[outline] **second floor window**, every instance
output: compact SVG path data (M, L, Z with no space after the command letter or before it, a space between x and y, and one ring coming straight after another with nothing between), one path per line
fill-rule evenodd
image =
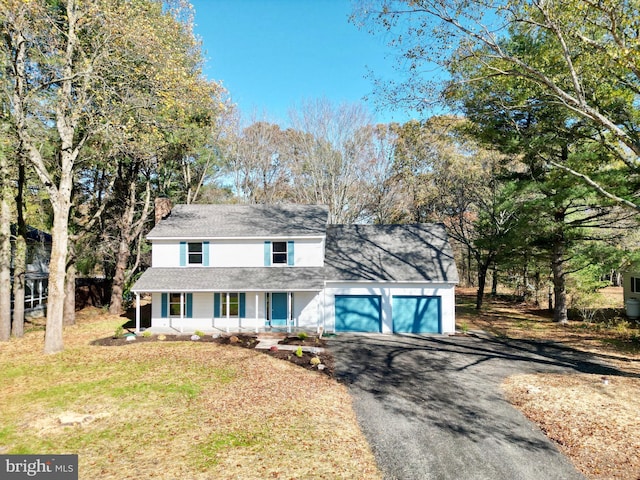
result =
M287 264L288 261L287 242L272 242L272 264Z
M201 242L193 243L189 242L188 245L188 265L203 265L203 245Z

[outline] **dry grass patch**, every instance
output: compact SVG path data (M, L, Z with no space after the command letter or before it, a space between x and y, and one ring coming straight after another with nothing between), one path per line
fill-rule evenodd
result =
M122 479L130 478L380 478L373 456L357 425L346 388L329 378L307 371L252 350L206 343L188 342L141 343L119 347L91 346L90 341L112 334L122 319L91 308L78 316L78 324L65 330L66 350L58 355L43 356L43 332L31 332L23 340L13 340L0 348L0 389L0 452L5 453L79 453L80 478Z
M624 320L595 323L571 321L566 325L555 324L547 312L533 309L525 304L516 304L498 300L486 302L482 312L474 311L474 296L468 291L458 296L457 321L459 326L463 323L471 330L483 330L504 338L558 342L571 348L593 354L619 370L620 375L606 377L606 385L602 376L585 374L557 375L552 374L522 375L509 378L503 384L508 399L547 434L570 459L583 474L592 479L636 479L640 478L640 382L640 333L637 326ZM608 289L603 299L603 309L621 302L619 289Z
M575 375L522 375L507 379L503 385L508 399L545 432L573 462L579 470L592 479L635 479L640 478L640 409L640 378L608 377L604 379L598 375L579 374Z

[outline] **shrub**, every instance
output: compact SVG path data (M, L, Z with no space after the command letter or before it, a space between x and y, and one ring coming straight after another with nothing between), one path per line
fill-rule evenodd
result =
M304 332L299 332L297 336L299 340L305 341L308 337L308 334Z
M203 331L197 330L194 333L194 335L196 335L201 338L202 338L206 335L205 334Z
M317 357L312 357L310 361L310 364L316 366L320 364L321 362L320 358L316 356Z
M124 329L122 325L120 325L115 329L114 334L114 338L119 338L123 336L124 334Z
M145 330L142 334L143 337L148 338L154 335L153 334L151 331L147 330Z
M299 346L295 351L295 355L300 358L303 356L303 351L301 346Z

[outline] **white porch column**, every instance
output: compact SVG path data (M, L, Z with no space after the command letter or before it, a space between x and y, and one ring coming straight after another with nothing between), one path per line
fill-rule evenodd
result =
M136 327L135 331L137 335L140 333L140 294L136 292L136 314L135 312L136 318Z
M184 334L184 292L181 292L180 295L180 332Z
M257 334L259 330L259 294L260 293L256 292L255 297L255 333Z
M288 333L291 333L291 325L293 320L292 317L292 296L290 291L288 292L287 293L287 329Z
M226 333L229 333L230 329L229 330L230 316L230 296L228 291L225 295L226 295L225 299L226 309L226 320L227 318L226 327Z

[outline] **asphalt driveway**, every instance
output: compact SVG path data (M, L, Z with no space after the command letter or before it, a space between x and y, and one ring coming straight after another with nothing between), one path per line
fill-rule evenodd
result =
M329 347L335 357L337 378L349 385L359 423L371 446L386 479L462 479L512 480L569 479L584 479L539 429L504 399L499 385L505 377L519 373L552 372L585 372L612 375L618 373L587 355L552 344L522 341L508 341L496 338L343 334L330 340Z

